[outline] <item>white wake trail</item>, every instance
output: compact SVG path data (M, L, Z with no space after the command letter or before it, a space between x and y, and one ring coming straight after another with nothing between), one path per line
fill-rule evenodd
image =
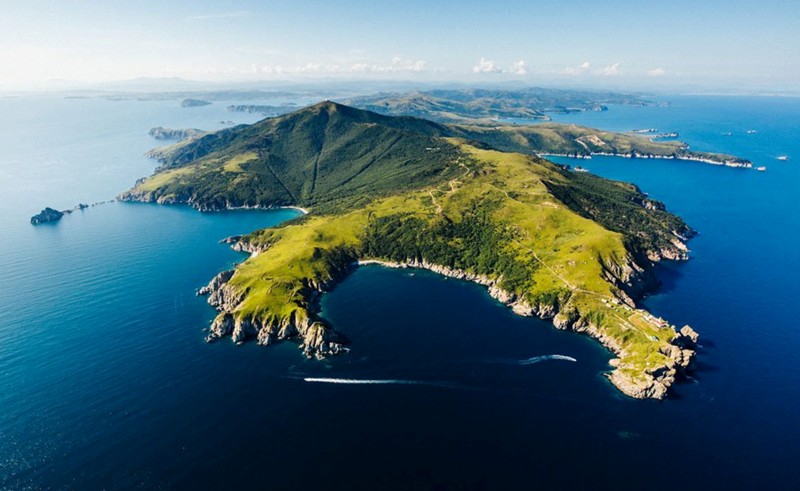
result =
M334 378L324 378L306 377L302 379L306 382L317 383L342 384L373 384L384 385L388 384L401 385L431 385L432 383L421 381L408 380L392 379L356 379Z
M529 365L548 360L560 360L564 361L577 362L577 359L564 355L555 354L551 355L548 355L533 357L526 360L522 360L517 363L520 365Z

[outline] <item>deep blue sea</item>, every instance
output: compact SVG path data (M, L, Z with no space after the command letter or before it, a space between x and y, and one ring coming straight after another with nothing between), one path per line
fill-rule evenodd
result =
M664 402L626 399L602 377L611 354L587 337L558 331L545 321L518 317L491 299L482 287L425 272L363 267L323 298L323 314L351 339L351 353L322 362L306 361L292 342L266 348L202 342L214 310L194 293L216 273L245 258L218 242L224 237L275 224L297 215L289 210L201 214L185 207L111 203L70 214L57 223L33 228L28 218L45 206L65 208L109 199L155 168L142 154L159 143L146 136L150 126L220 128L220 121L254 122L259 116L224 112L224 102L198 108L180 108L177 101L144 102L30 97L0 99L0 445L0 489L488 489L800 489L796 462L800 452L800 330L797 326L800 216L796 211L800 181L800 100L786 98L668 97L671 107L613 107L607 112L560 116L555 119L620 131L651 127L676 132L695 149L736 154L768 167L767 173L677 161L603 158L574 162L600 175L635 182L701 233L691 241L692 260L659 268L664 287L644 302L648 309L678 325L689 323L702 335L697 370ZM322 384L303 381L305 377L397 381L390 384ZM576 360L545 358L556 353Z

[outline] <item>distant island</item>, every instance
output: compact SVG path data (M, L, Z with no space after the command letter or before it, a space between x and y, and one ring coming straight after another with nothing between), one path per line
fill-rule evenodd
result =
M409 92L386 93L345 99L343 103L359 108L387 115L420 117L446 123L462 123L495 124L498 119L515 120L513 119L550 121L548 114L564 114L588 111L606 111L609 104L644 106L665 104L655 102L640 96L618 93L536 88L511 90L477 89L443 89Z
M748 160L729 155L694 151L685 143L675 140L667 140L631 133L619 133L594 129L571 124L547 123L525 125L446 125L450 131L449 135L483 142L497 149L510 152L533 153L542 156L548 155L581 158L590 158L594 156L613 156L633 158L677 159L731 167L752 168L752 163Z
M193 107L197 107L210 105L213 103L208 101L197 99L188 98L181 101L180 106L186 108Z
M230 239L234 249L251 253L251 257L233 270L221 273L200 291L219 312L210 329L209 341L230 336L237 344L251 338L263 346L297 336L307 357L322 357L340 352L346 339L319 315L319 296L360 264L378 263L393 267L423 268L485 285L490 295L520 314L551 319L556 327L590 335L615 354L608 379L625 394L637 398L663 398L680 373L691 365L698 335L688 326L679 329L637 307L635 301L657 286L652 266L660 260L686 260L686 240L695 233L680 219L632 185L573 171L533 155L536 142L560 148L568 131L589 132L579 127L544 128L545 133L515 132L515 127L474 129L408 117L390 117L326 101L284 116L223 130L180 143L158 152L162 164L156 173L120 196L123 200L188 204L205 211L244 207L300 207L311 212L283 225ZM618 152L675 152L673 142L657 143L636 135L606 134L601 144L588 137L582 145L608 146Z

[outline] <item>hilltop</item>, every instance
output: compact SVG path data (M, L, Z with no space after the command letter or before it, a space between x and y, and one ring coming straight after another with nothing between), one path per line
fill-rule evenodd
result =
M693 358L696 335L688 326L678 331L668 323L636 307L635 300L655 285L651 265L662 259L687 259L686 240L693 232L681 219L631 185L569 170L531 154L504 152L474 139L475 131L410 117L390 117L326 101L284 116L189 139L161 153L162 168L122 195L121 199L190 204L204 211L241 206L297 206L312 209L308 215L279 226L232 239L235 248L253 255L234 270L221 273L202 290L219 312L211 327L210 340L229 336L237 343L251 338L264 345L297 336L306 355L320 357L341 352L343 336L319 314L318 295L346 276L355 264L374 261L398 267L420 267L487 285L490 294L520 314L552 319L555 326L590 335L616 354L609 380L623 392L636 398L661 398Z
M265 119L251 126L238 126L184 141L155 154L163 164L154 176L141 182L125 196L147 201L190 203L202 211L244 206L292 206L315 207L348 200L359 201L367 197L431 183L443 173L457 153L457 147L439 138L449 131L443 126L422 119L387 117L326 101L285 116Z

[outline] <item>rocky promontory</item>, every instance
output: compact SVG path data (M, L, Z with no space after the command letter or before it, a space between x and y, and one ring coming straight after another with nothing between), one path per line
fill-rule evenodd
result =
M200 136L207 133L205 131L193 128L183 129L175 129L160 127L154 127L149 130L148 135L158 140L182 140L188 138L192 138Z
M301 339L300 347L306 357L319 359L346 351L344 347L344 337L329 326L317 315L319 308L317 301L321 293L336 280L332 277L318 282L309 282L303 286L303 305L293 309L283 316L253 317L245 317L235 314L246 297L239 290L229 284L236 270L224 271L213 278L209 284L198 291L198 295L208 295L208 301L219 313L211 324L206 341L212 342L229 335L234 343L241 344L248 338L255 338L258 345L267 346L281 340L296 338ZM347 272L343 269L338 272L337 276L343 276Z

